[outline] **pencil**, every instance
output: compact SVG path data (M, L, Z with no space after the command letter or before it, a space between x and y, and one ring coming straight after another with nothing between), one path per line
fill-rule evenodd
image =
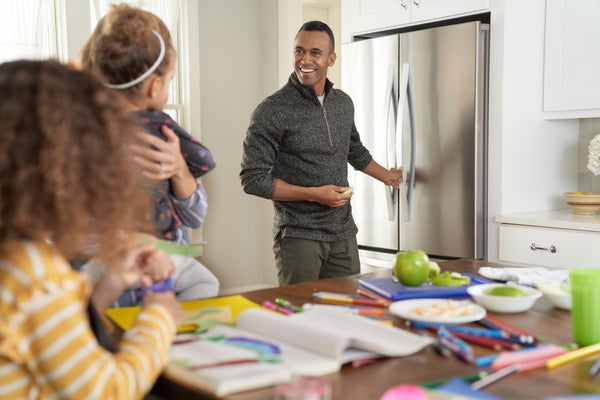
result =
M371 299L379 301L386 305L390 305L393 301L386 298L377 294L364 289L359 289L356 290L358 294Z
M518 365L512 363L511 365L490 374L476 381L471 384L471 388L474 390L478 390L490 384L495 382L500 379L518 370Z
M453 331L454 335L472 344L478 345L498 351L503 350L516 350L521 349L521 345L500 339L475 335L471 335L466 333Z
M535 342L539 341L539 338L532 334L489 315L486 316L477 322L489 328L494 329L501 329L506 331L518 337L522 337L524 341L528 341Z
M467 333L468 334L501 339L505 339L509 337L509 334L501 330L497 330L474 328L462 326L448 325L447 324L446 328L454 333L455 332ZM416 321L407 321L407 325L411 327L418 328L425 328L434 327L438 328L444 325L439 323L431 323Z
M546 363L547 368L551 369L565 364L580 358L586 357L586 356L600 352L600 343L584 347L574 350L562 355L549 359Z
M386 305L378 301L372 300L357 299L349 297L334 296L326 295L319 295L315 292L314 296L321 301L334 303L341 304L347 304L362 305L374 307L387 307Z

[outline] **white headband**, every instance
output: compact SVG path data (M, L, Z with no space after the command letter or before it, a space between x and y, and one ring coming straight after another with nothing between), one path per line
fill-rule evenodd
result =
M152 32L158 39L160 43L160 52L157 59L154 63L147 71L137 78L131 81L125 83L119 84L105 84L105 86L115 89L125 89L136 85L144 80L148 77L156 70L163 60L166 52L165 47L165 43L163 38L158 31L152 30Z

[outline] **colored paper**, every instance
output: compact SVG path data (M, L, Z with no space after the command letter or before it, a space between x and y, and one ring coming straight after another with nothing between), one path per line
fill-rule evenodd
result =
M189 324L193 324L192 320L196 321L200 318L206 317L219 320L224 323L234 323L240 312L250 308L262 308L259 304L253 302L240 295L228 296L188 301L181 302L184 313L184 322L182 326ZM108 317L120 327L125 330L129 329L132 325L137 315L142 308L138 306L131 307L111 308L106 311ZM227 307L227 312L222 309ZM196 314L196 319L191 318ZM188 321L185 318L187 315Z

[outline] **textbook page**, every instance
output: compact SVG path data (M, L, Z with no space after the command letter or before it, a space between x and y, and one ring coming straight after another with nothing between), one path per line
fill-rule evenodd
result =
M337 310L316 308L287 316L261 309L250 309L243 312L238 316L237 326L247 330L277 339L318 353L334 359L339 362L352 360L344 356L344 352L350 347L384 356L393 357L410 355L433 343L432 339L399 328L388 326L362 316L347 313Z
M335 360L272 338L254 333L235 327L223 325L211 328L209 332L197 336L195 340L183 340L179 336L171 348L171 364L185 369L177 373L188 375L187 379L203 389L219 396L262 387L288 381L295 375L323 375L339 371L341 365Z

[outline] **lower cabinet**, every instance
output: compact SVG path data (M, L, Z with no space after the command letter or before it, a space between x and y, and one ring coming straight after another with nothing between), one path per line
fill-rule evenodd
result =
M499 261L509 263L531 266L542 266L564 268L578 268L587 267L600 268L600 232L582 231L578 230L547 228L521 225L501 224L499 228Z

